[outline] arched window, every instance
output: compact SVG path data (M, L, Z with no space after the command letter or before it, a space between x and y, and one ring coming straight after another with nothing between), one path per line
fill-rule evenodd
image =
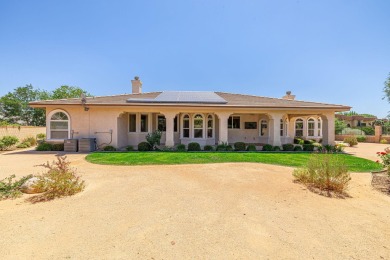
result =
M318 130L317 128L318 132L318 136L322 136L322 122L321 118L318 118L317 125L318 123Z
M214 137L213 128L214 128L213 125L213 117L212 115L208 115L207 124L207 138L212 138Z
M280 136L284 136L284 124L283 119L280 119Z
M315 120L311 118L308 121L308 136L314 136L315 130Z
M183 118L183 138L189 138L190 136L190 119L189 115L184 115Z
M266 120L261 120L260 125L260 136L266 136L268 132L267 130L268 126L268 124Z
M49 132L49 139L68 139L69 137L70 128L69 117L64 111L56 111L58 112L54 112L54 114L50 115L49 120L50 120L48 126L49 124L48 134Z
M194 138L203 138L203 125L204 119L203 121L203 116L199 114L196 114L193 120Z
M300 137L304 136L303 135L303 120L301 119L297 119L295 122L295 136Z
M288 119L285 119L285 136L288 136Z

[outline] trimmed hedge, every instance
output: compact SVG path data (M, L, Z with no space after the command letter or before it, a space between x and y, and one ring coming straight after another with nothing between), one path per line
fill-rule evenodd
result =
M294 147L294 151L302 151L302 147L299 145Z
M303 147L303 151L314 151L314 147L316 147L312 144L304 144Z
M199 143L195 142L192 142L188 144L188 151L201 151L201 148Z
M138 144L138 151L151 151L152 147L151 146L148 142L142 142Z
M273 150L273 146L269 144L267 144L262 147L262 151L272 151Z
M294 145L292 144L284 144L282 145L283 151L294 151Z
M179 144L178 146L177 144L176 151L182 152L186 151L186 146L183 144Z
M213 146L209 145L205 145L203 150L206 151L213 151L214 150Z
M245 151L246 149L246 144L243 142L236 142L234 145L234 150L237 151Z
M114 146L108 145L104 147L103 150L104 151L116 151L117 150Z
M256 146L253 144L249 144L247 148L247 151L257 151Z

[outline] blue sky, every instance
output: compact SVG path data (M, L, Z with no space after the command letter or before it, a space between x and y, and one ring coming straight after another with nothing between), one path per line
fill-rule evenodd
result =
M355 111L384 117L390 109L389 104L382 99L383 83L390 72L390 1L329 0L261 1L231 0L163 1L68 1L12 1L0 0L0 96L20 86L31 83L34 87L51 90L62 85L78 86L96 95L111 95L131 92L130 80L137 74L142 79L144 92L167 90L209 90L277 97L283 96L286 90L290 90L301 100L351 105Z

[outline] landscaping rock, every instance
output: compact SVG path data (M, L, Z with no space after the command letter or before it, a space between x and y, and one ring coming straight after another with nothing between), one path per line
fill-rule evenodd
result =
M39 180L39 178L35 177L33 177L29 179L22 185L20 187L21 192L29 194L33 194L40 193L43 192L37 188L36 189L36 185Z

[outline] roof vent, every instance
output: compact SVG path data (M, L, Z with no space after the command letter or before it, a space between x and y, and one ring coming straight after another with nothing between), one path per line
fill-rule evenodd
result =
M134 80L131 80L132 86L132 94L138 94L142 93L142 82L140 81L138 76L136 76L135 75Z
M292 92L290 91L286 91L286 95L282 97L283 99L290 100L294 100L295 99L295 95L291 95Z

